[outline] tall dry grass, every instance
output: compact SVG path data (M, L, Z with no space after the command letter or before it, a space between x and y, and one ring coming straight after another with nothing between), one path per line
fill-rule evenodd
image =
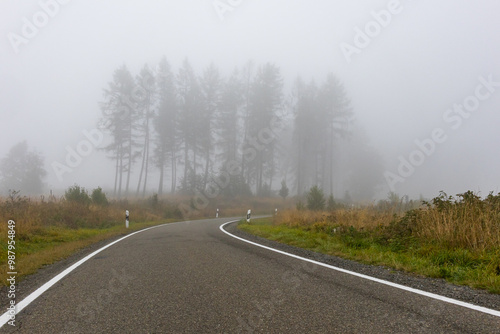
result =
M133 213L131 219L135 221L156 221L162 219L161 212L151 210L136 203L114 202L107 206L89 205L84 205L63 200L53 200L49 201L35 200L25 197L18 197L16 198L0 199L0 234L0 240L6 239L7 235L7 220L14 220L16 223L16 237L21 239L29 239L31 235L36 234L49 227L62 227L71 229L88 228L106 228L121 224L124 224L125 217L124 213L127 208Z
M434 199L432 204L425 209L419 211L415 218L415 235L422 238L435 240L454 248L462 248L478 250L495 249L500 249L500 195L494 196L491 194L483 200L478 196L470 192L459 194L457 198L447 197L444 193Z
M322 225L330 225L334 227L353 227L359 230L369 230L380 226L389 225L394 217L392 211L385 212L381 212L373 206L353 209L339 209L329 212L323 211L323 212L303 210L290 210L280 213L275 219L275 224L281 224L293 227L318 227Z
M274 220L275 224L281 224L289 226L328 232L335 231L340 232L346 228L353 228L358 231L372 232L374 237L380 237L387 240L412 237L425 242L432 242L450 248L461 248L473 251L500 250L500 194L495 196L491 195L483 199L469 191L465 193L452 197L442 193L424 206L398 215L393 209L382 210L376 206L369 206L353 209L340 209L329 212L316 212L304 210L291 210L280 213Z

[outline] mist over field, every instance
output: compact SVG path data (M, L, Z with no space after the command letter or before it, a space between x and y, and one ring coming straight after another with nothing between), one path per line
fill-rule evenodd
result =
M498 40L500 3L493 0L465 1L356 0L231 1L227 0L119 1L5 0L0 3L0 165L1 192L4 196L19 174L20 166L36 166L42 179L42 192L59 192L76 183L89 189L100 186L110 195L130 196L175 191L180 193L211 192L233 195L249 192L260 195L277 194L284 180L292 195L301 194L316 184L339 199L349 194L353 199L367 201L386 197L391 191L401 195L434 197L441 189L452 195L470 190L485 195L500 192L500 131L500 44ZM7 159L15 146L30 159L21 162ZM130 115L128 140L123 115ZM230 187L223 177L230 174Z

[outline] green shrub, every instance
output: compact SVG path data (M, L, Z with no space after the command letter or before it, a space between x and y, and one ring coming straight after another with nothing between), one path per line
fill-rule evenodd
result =
M328 199L327 206L327 210L329 211L333 211L340 207L336 202L333 196L334 195L330 195Z
M93 204L101 206L108 206L109 204L108 200L105 193L103 192L101 187L97 187L99 188L96 188L92 191L91 198Z
M65 195L64 196L65 200L69 202L81 204L87 206L90 204L91 200L85 188L79 186L75 184L75 185L69 188L65 191Z
M320 211L324 209L325 205L325 199L324 195L323 190L318 187L319 186L316 186L312 187L307 195L307 206L309 210L316 211Z
M153 209L157 209L160 203L159 199L158 198L158 194L154 193L152 196L148 198L148 202L149 206Z

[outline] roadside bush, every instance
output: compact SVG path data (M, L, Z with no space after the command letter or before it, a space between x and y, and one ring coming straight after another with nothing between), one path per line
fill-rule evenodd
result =
M324 195L323 190L318 187L319 186L316 186L312 187L307 195L307 206L309 210L316 211L320 211L324 209L325 205L325 199Z
M67 202L76 203L87 206L90 204L91 200L85 188L79 186L75 184L75 185L69 188L65 192L65 193L64 197Z
M305 210L305 206L302 201L299 200L296 204L296 209L297 211L301 211Z
M158 198L158 194L154 193L152 196L148 198L148 202L149 206L153 209L157 209L160 203L159 199Z
M91 198L93 204L101 206L108 206L109 204L108 200L105 193L103 192L101 187L98 187L92 191Z
M182 213L177 204L172 204L168 203L164 205L163 216L165 218L169 218L182 219Z

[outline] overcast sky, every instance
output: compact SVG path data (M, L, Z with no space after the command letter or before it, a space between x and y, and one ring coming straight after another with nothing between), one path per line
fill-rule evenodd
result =
M329 71L335 73L344 84L358 122L366 131L371 144L383 156L386 169L401 182L393 182L393 190L400 194L434 196L442 189L453 195L467 190L480 191L482 195L500 191L500 94L500 76L500 2L493 0L403 0L399 1L377 0L163 0L107 0L38 1L0 0L0 158L14 145L24 139L44 155L48 174L46 181L51 188L58 189L77 183L89 188L113 186L113 161L104 159L104 153L95 151L60 182L52 170L51 162L64 162L67 146L75 147L85 138L82 132L93 129L101 113L98 104L114 70L125 63L134 74L146 63L154 66L164 54L176 70L187 56L198 73L212 61L226 73L252 59L257 63L272 62L280 66L286 82L290 82L298 75L321 82ZM430 139L434 130L438 128L434 147L427 145L428 154L414 153L418 148L414 141ZM415 162L412 172L398 171L401 158ZM465 103L472 112L463 109L462 114L446 110ZM391 188L385 183L381 192L386 194Z

